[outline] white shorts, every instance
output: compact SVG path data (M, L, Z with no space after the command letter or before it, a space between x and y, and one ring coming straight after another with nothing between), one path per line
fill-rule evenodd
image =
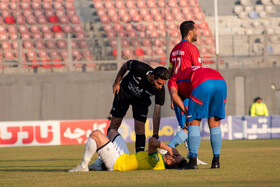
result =
M126 153L129 154L129 151L125 142L121 136L122 135L117 135L113 141L114 142L108 142L107 144L97 151L104 163L108 170L109 171L113 171L115 162L119 156Z

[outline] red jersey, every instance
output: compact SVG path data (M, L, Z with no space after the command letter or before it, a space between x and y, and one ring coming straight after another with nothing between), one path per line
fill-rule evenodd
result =
M210 79L217 79L224 80L220 73L217 71L213 69L205 67L192 66L187 68L181 72L174 76L172 76L168 83L168 86L169 90L173 87L174 87L178 90L178 94L186 98L190 98L190 95L193 90L201 83Z
M175 46L172 50L170 54L169 64L169 68L172 68L173 70L173 75L174 75L182 71L188 67L193 66L202 66L200 55L198 50L197 47L188 41L187 40L183 40Z

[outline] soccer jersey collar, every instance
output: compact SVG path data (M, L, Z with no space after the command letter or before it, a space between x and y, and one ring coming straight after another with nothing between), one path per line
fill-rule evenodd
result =
M179 43L186 42L190 42L187 40L183 40Z

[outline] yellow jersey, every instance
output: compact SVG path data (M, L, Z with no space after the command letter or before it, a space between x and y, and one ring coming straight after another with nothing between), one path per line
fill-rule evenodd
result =
M165 169L165 165L163 155L162 155L159 153L148 154L148 152L146 151L140 151L140 152L133 154L123 154L120 156L119 156L114 165L114 171L121 171L140 170L163 170Z

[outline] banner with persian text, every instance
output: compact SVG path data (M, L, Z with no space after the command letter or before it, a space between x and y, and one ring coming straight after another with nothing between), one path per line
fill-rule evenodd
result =
M19 146L59 145L80 144L86 144L88 137L92 131L97 129L106 134L110 121L108 120L73 120L71 121L29 121L7 122L0 122L0 147ZM255 117L245 116L228 116L221 121L221 128L223 141L224 140L255 139L263 139L280 138L280 116ZM163 141L170 141L179 129L176 118L171 117L169 118L162 118L159 132L160 140ZM120 133L126 142L135 142L134 119L124 119L119 129ZM202 120L200 128L202 140L208 140L210 137L210 132L207 121L206 119ZM153 134L153 129L152 118L148 118L145 125L145 130L147 141Z

